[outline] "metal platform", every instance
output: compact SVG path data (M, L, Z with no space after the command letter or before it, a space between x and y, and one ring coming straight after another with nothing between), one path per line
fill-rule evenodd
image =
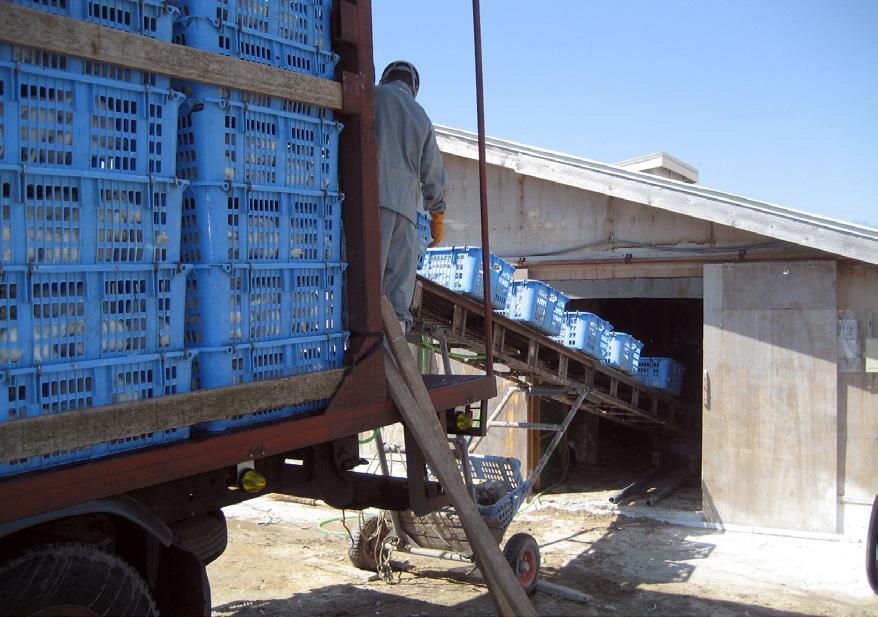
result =
M579 392L588 388L588 393L581 407L583 411L641 430L655 432L691 433L694 415L692 408L670 396L640 383L635 378L554 341L547 336L494 312L493 318L493 342L496 374L530 388L532 393L551 398L569 405L574 403ZM413 313L416 328L429 333L442 329L449 347L463 348L475 354L485 354L485 330L482 304L419 276L416 288ZM473 359L467 364L485 368L480 359Z

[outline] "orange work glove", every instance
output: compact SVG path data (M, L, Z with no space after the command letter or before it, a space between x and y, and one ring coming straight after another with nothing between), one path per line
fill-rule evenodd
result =
M429 245L429 248L437 247L444 237L444 212L431 212L431 219L430 226L432 241Z

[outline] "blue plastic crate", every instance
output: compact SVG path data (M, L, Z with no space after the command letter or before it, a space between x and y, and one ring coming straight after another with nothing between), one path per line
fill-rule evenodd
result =
M266 188L254 188L247 185L232 184L196 183L187 190L183 199L182 222L182 258L184 262L197 264L214 263L325 261L339 262L341 250L341 194Z
M166 353L103 360L49 365L0 372L0 384L9 394L0 398L0 422L10 422L29 417L72 412L86 408L182 393L190 391L192 354L188 352L170 352ZM184 439L189 436L189 427L181 427L97 444L77 449L10 461L0 461L0 477L77 461L92 459L123 451Z
M343 332L325 336L304 337L263 342L247 345L200 349L194 367L194 388L213 388L304 374L339 368L342 364L347 333ZM326 407L327 401L318 401L304 404L262 411L196 425L195 429L215 432L321 410Z
M419 245L418 260L418 267L419 271L423 267L424 257L431 239L430 220L429 216L425 213L421 211L417 211L417 228Z
M331 0L191 0L177 0L183 15L174 26L174 39L177 43L284 69L332 79L339 57L330 50L330 18Z
M295 264L195 265L187 281L185 338L187 347L211 347L339 332L342 327L341 315L344 265L311 262Z
M614 327L608 322L591 313L585 312L565 312L560 335L556 340L566 346L577 350L597 359L602 359L606 356L609 346L610 335Z
M185 87L195 95L189 99L180 116L177 147L177 176L192 181L244 183L256 186L267 186L335 192L338 188L338 140L342 125L332 119L331 112L312 106L228 90L189 84ZM198 96L207 89L214 96ZM229 98L218 98L217 94L226 94Z
M176 263L180 260L181 212L185 182L172 179L145 179L134 176L69 172L61 174L26 171L0 165L0 261L4 265L48 264L67 265Z
M683 377L685 369L682 365L671 358L663 357L640 357L637 374L638 381L646 385L669 393L675 396L679 396L681 390Z
M162 0L6 0L15 4L30 8L126 31L165 41L171 41L174 20L180 11L173 4Z
M0 274L0 368L13 368L148 354L183 348L184 301L187 267L166 266L157 269L149 265L109 267L103 266L5 266Z
M471 477L476 485L486 482L494 482L500 484L507 493L491 505L478 505L480 514L492 528L497 528L502 536L523 503L528 489L528 483L523 481L520 469L520 463L517 459L490 455L470 454L469 458ZM439 526L447 525L452 521L451 526L460 527L455 515L452 511L450 516L442 516ZM430 478L435 480L435 475L428 465L428 471ZM461 464L458 460L458 468L461 469Z
M427 250L419 274L441 285L479 301L483 300L484 291L482 271L482 247L466 247L438 247ZM500 310L505 307L515 269L513 265L490 253L492 306Z
M638 371L638 365L641 351L643 347L643 343L632 336L622 332L611 332L606 355L604 359L605 363L631 375L636 375Z
M28 170L47 168L56 173L73 171L175 177L177 116L183 96L169 89L170 79L111 65L102 64L38 50L0 45L0 163L26 166Z
M564 310L569 299L566 295L543 282L538 280L513 281L504 311L505 315L513 320L520 321L537 330L552 336L557 336L561 330L564 314Z

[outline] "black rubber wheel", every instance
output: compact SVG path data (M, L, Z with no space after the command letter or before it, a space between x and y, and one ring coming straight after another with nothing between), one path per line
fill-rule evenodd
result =
M359 569L368 571L377 572L377 561L375 555L376 547L383 543L390 533L387 523L382 523L380 534L378 530L380 518L376 516L367 516L361 524L352 533L352 541L349 547L348 553L351 563Z
M526 533L517 533L508 540L504 548L504 556L527 594L532 594L535 590L539 580L540 556L539 545L533 537Z
M867 577L870 585L874 592L878 595L878 495L876 495L872 508L867 539L866 564Z
M226 520L221 510L216 510L211 512L175 523L171 527L177 535L181 546L194 553L204 565L208 565L220 556L227 549L228 535Z
M92 545L76 543L44 545L23 553L0 566L0 616L56 617L87 617L104 615L140 617L158 616L158 610L150 589L137 571L127 562Z

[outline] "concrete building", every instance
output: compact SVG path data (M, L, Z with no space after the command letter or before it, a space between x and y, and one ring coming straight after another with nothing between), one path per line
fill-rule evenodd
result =
M862 535L878 481L878 231L698 186L696 169L664 153L611 165L490 138L487 149L492 251L517 265L521 275L546 281L574 297L567 310L591 310L647 343L643 354L675 357L687 366L683 395L701 415L701 464L704 518L725 524ZM437 127L438 139L450 173L446 245L479 244L479 196L476 137L466 131ZM528 445L501 432L489 438L524 459ZM523 399L510 408L508 419L534 418ZM592 441L600 442L600 424L592 417L583 429Z

